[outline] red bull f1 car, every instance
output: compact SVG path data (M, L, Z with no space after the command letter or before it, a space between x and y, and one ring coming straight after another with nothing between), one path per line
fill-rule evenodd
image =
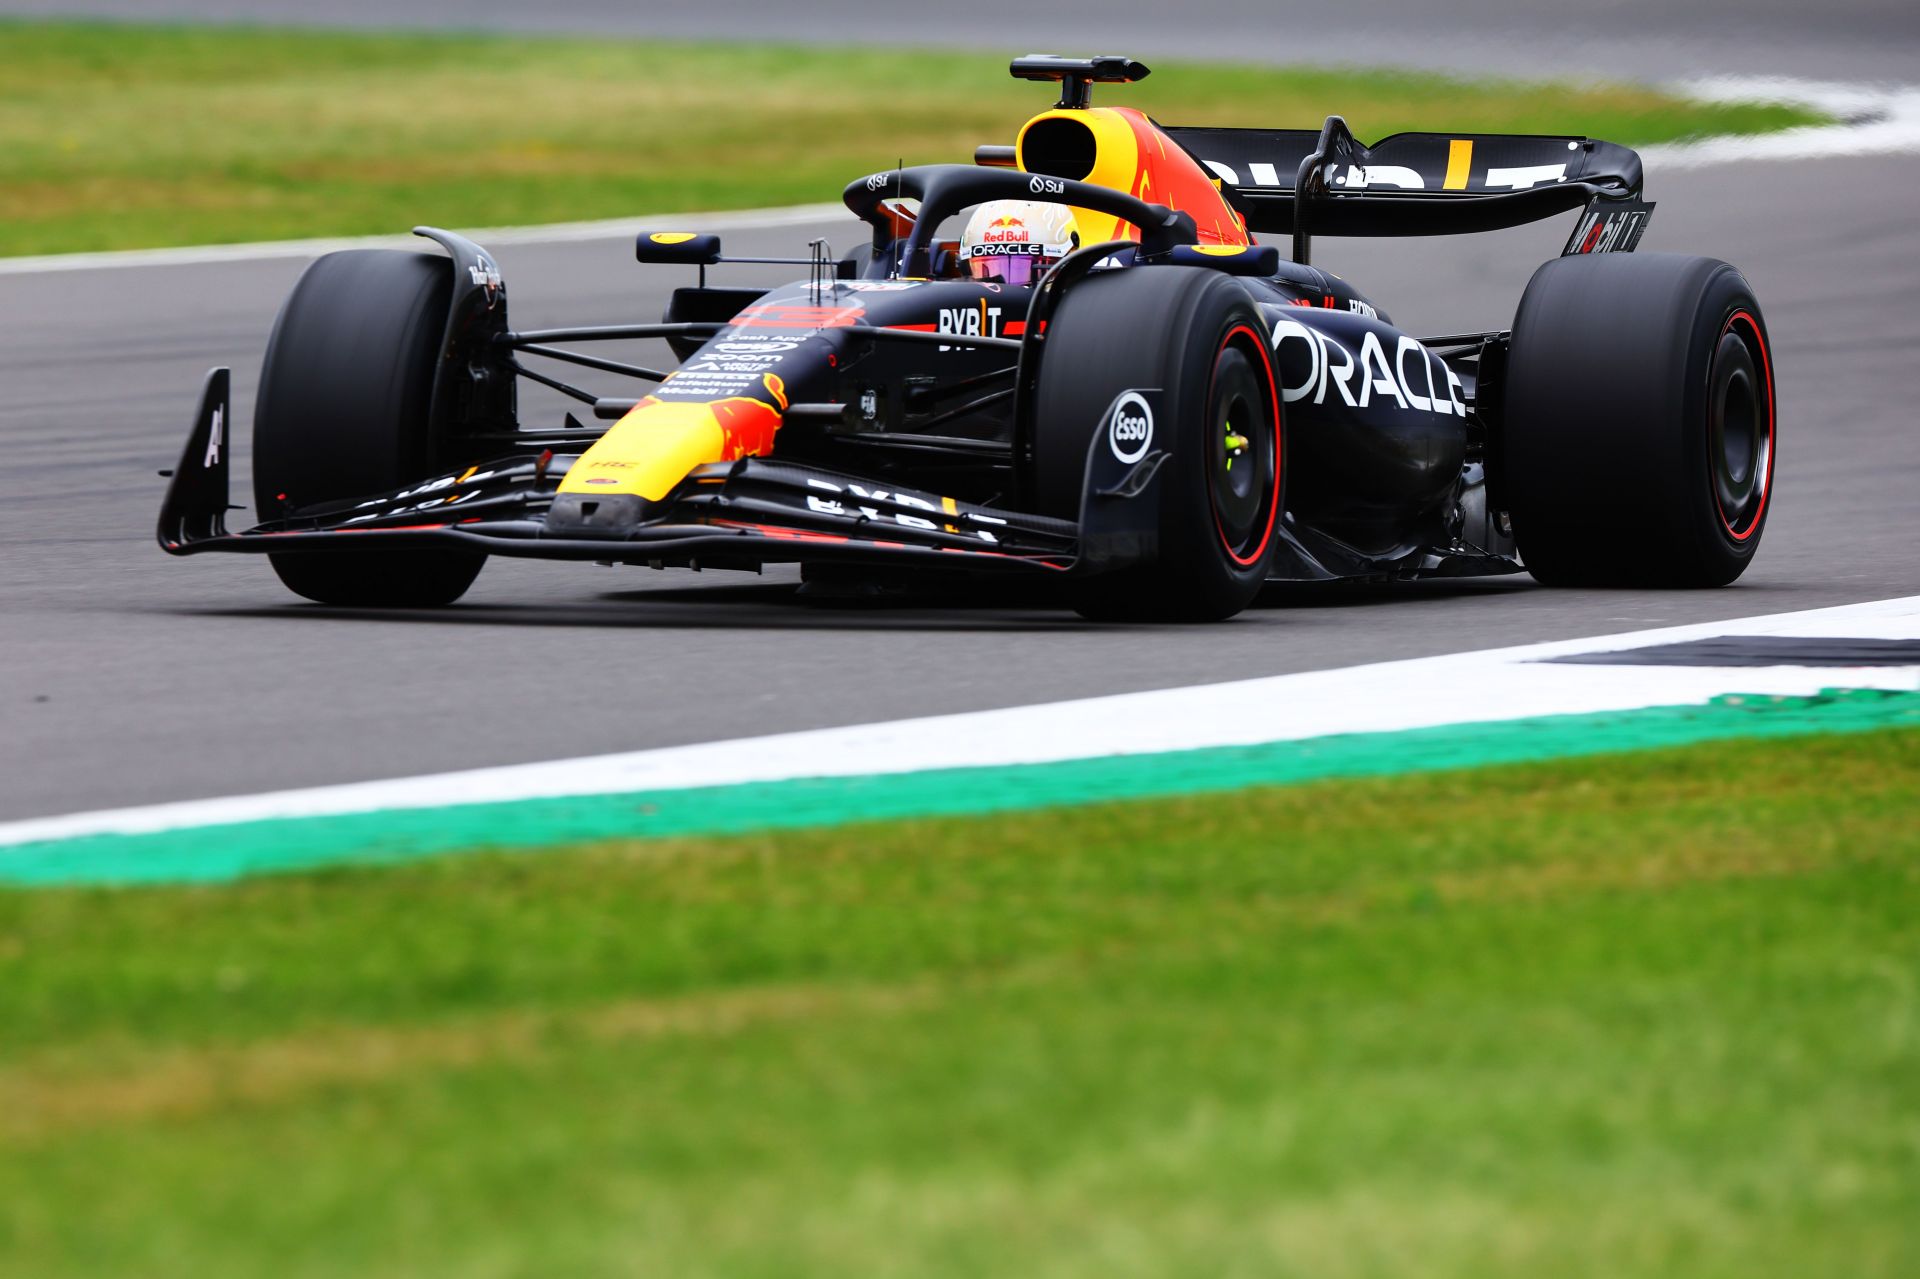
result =
M255 527L228 531L228 371L215 369L161 511L158 540L168 553L262 552L293 592L337 606L434 606L460 598L490 555L713 569L796 562L809 570L944 580L948 574L1019 574L1057 584L1060 603L1096 619L1221 620L1244 608L1264 584L1529 572L1545 584L1715 586L1735 580L1754 556L1769 511L1776 433L1773 369L1762 311L1740 272L1714 259L1632 253L1651 216L1635 152L1587 137L1401 134L1364 146L1337 115L1316 130L1164 127L1136 109L1091 105L1092 86L1138 82L1148 68L1126 57L1015 59L1014 76L1059 84L1060 101L970 163L901 167L858 177L843 195L871 239L843 260L816 241L803 278L768 289L708 286L705 267L727 259L713 235L640 233L640 260L700 269L656 323L532 330L511 327L506 282L489 252L454 233L420 227L445 252L345 251L313 262L283 306L269 341L253 427ZM1507 331L1420 335L1398 329L1381 305L1311 262L1312 237L1422 235L1489 230L1577 211L1566 253L1537 269ZM515 397L522 378L575 397L594 421L523 422ZM679 367L648 369L579 348L647 337L667 340ZM629 376L647 393L613 400L570 384L554 370L572 365ZM966 237L940 237L972 209Z

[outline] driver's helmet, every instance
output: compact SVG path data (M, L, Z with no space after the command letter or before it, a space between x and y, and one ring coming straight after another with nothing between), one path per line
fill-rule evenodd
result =
M1072 211L1062 205L1020 200L1003 200L980 205L967 222L960 242L959 258L972 279L1024 286L1036 283L1048 269L1078 246L1080 241Z

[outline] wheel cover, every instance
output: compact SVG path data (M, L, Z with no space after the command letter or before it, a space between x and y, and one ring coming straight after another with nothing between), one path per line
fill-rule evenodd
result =
M1251 327L1240 325L1229 331L1221 343L1209 392L1206 465L1213 520L1222 545L1232 561L1244 567L1258 562L1267 549L1277 516L1280 473L1279 405L1265 345ZM1220 365L1230 351L1250 349L1258 354L1249 361L1255 368L1255 387L1219 385Z
M1707 462L1717 512L1727 536L1736 542L1746 542L1758 529L1769 497L1773 470L1775 410L1769 357L1757 321L1747 311L1737 311L1724 323L1711 363L1708 383Z

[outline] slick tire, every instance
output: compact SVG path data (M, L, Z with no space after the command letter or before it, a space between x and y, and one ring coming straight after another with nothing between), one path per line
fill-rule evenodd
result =
M452 287L452 263L443 257L403 251L357 250L323 255L304 272L278 315L268 343L254 420L253 455L255 499L263 518L275 518L286 506L348 500L388 491L430 474L437 463L428 412ZM273 553L268 558L284 585L305 598L334 606L425 607L449 604L466 592L486 560L482 552L424 549Z
M1087 457L1110 404L1128 388L1161 388L1162 417L1153 444L1168 455L1161 469L1157 552L1147 562L1079 584L1072 602L1080 614L1098 620L1204 622L1224 620L1245 609L1262 587L1272 561L1284 491L1285 439L1267 326L1242 286L1231 278L1205 269L1157 266L1096 273L1069 288L1049 322L1034 398L1034 488L1042 514L1079 519Z
M1513 328L1505 391L1503 480L1520 556L1529 572L1545 585L1718 588L1737 579L1753 559L1770 512L1778 440L1771 350L1764 318L1746 278L1726 262L1682 255L1605 255L1556 259L1537 270L1521 300Z

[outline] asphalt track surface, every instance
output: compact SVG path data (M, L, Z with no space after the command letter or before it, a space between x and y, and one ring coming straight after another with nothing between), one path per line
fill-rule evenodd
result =
M293 259L0 276L0 819L561 757L1230 679L1920 594L1920 447L1909 388L1920 339L1920 267L1911 233L1920 199L1920 159L1892 156L1712 168L1649 176L1659 210L1643 249L1715 254L1744 268L1767 311L1776 350L1783 435L1775 507L1757 563L1735 588L1713 592L1547 591L1522 578L1279 594L1221 628L1097 627L1010 597L949 606L834 607L797 598L790 570L757 577L494 561L455 609L392 615L301 604L253 557L166 558L151 541L162 468L175 462L203 371L216 362L234 366L237 422L248 421L267 326L302 264ZM1492 236L1403 242L1324 241L1321 260L1358 283L1415 332L1504 326L1533 265L1556 253L1566 230L1560 221ZM626 239L501 248L518 326L652 319L684 272L635 266ZM848 242L850 223L729 234L741 253L792 251L817 232ZM1839 4L1805 21L1823 41L1871 6ZM1863 66L1912 34L1903 9L1883 40L1861 39ZM1755 20L1787 22L1798 8L1760 2ZM545 7L551 17L593 7L575 0ZM529 418L554 402L527 396Z

